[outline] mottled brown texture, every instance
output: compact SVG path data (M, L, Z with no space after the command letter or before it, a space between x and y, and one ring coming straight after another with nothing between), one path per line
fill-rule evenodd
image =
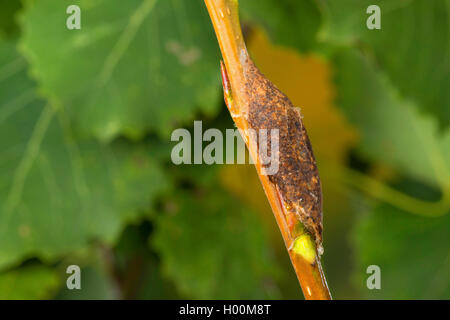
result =
M277 187L284 203L284 207L296 214L309 232L314 236L317 247L322 248L322 198L321 185L315 159L306 130L302 122L302 118L299 108L294 107L287 96L266 79L252 62L248 60L248 66L245 71L247 83L247 93L249 100L247 119L250 127L255 130L264 129L279 129L279 169L277 173L269 176L269 180ZM270 151L270 138L268 146Z

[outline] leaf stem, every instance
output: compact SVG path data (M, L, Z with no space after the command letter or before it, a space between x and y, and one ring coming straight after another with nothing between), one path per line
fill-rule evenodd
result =
M358 171L341 165L338 170L343 173L342 179L348 184L363 191L374 198L416 215L428 217L439 217L448 213L450 209L450 196L447 190L443 188L441 200L433 202L415 198L393 188L386 184Z
M306 299L319 300L327 300L331 297L320 262L320 256L309 233L302 231L296 232L299 221L291 222L288 208L285 208L277 189L267 176L262 173L261 163L254 139L247 131L249 126L245 115L248 108L249 100L246 85L247 80L246 73L250 61L240 26L237 0L204 0L215 30L225 64L222 68L222 76L224 83L224 93L228 108L245 142L254 161L257 172L270 204L283 238L296 274Z

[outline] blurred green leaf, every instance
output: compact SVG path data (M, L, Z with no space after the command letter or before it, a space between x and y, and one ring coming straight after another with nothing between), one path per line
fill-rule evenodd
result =
M338 103L352 122L359 128L362 138L359 150L373 161L390 165L414 178L434 186L448 188L450 166L450 130L439 132L436 120L431 116L421 114L414 104L401 97L381 70L375 68L369 58L355 49L340 49L334 56L336 82L338 90ZM439 218L428 218L416 216L386 204L379 204L371 211L360 218L353 238L356 246L357 265L355 270L357 283L366 298L393 299L416 299L448 297L448 290L450 258L448 254L449 232L449 214ZM366 272L368 265L378 265L381 269L381 290L369 290L366 286L366 280L369 276ZM417 196L423 197L427 192L415 192Z
M17 0L13 1L9 0L10 1L0 1L0 37L5 36L3 37L9 38L15 36L18 32L18 28L17 24L15 20L16 14L21 7L22 6L21 1Z
M0 74L0 149L2 153L0 160L0 269L15 263L28 256L38 256L49 259L86 245L95 238L110 242L116 237L125 222L136 217L152 205L157 195L168 188L168 183L160 167L151 157L151 149L145 145L131 145L121 140L109 145L103 145L89 140L78 141L72 131L64 108L48 104L37 98L36 90L33 83L26 77L24 61L16 54L13 44L1 43L0 48L0 63L4 72Z
M34 265L25 267L15 270L0 274L0 300L25 300L49 299L60 284L59 278L55 271L50 268L40 265Z
M378 205L369 213L360 216L354 235L357 255L356 282L366 298L387 299L450 299L450 255L448 246L450 242L450 214L437 218L428 218L415 216L397 209L388 205ZM381 290L369 290L366 286L366 279L370 276L366 272L368 265L378 265L381 269Z
M151 251L148 245L148 237L152 232L153 226L148 220L138 225L129 225L122 234L120 240L114 248L114 264L116 267L116 278L120 277L120 285L123 299L179 299L174 286L167 278L162 276L160 262L153 251Z
M117 286L105 271L97 265L84 267L81 271L81 289L75 289L69 290L65 283L61 290L55 299L66 300L110 300L117 299L120 297Z
M279 270L264 231L264 226L254 213L244 207L237 201L221 191L211 191L204 194L202 190L200 194L178 193L176 198L172 199L166 204L166 208L162 214L158 216L156 233L152 239L152 246L161 254L164 273L172 279L182 294L189 298L206 299L275 298L279 297L277 288L273 280L277 275Z
M265 28L275 43L299 49L301 51L307 51L312 49L316 43L316 37L321 21L321 17L319 9L315 1L311 0L249 0L242 0L239 2L244 21L255 22Z
M372 51L378 65L386 72L392 83L404 97L413 101L415 106L435 116L442 128L450 126L450 51L450 0L384 0L380 1L366 0L324 0L324 11L326 15L326 23L321 33L321 39L328 42L349 43L360 42L365 45L367 50ZM381 30L369 30L366 25L366 21L369 16L366 12L367 7L373 4L378 4L381 10Z
M364 36L367 32L380 33L379 30L373 31L367 29L366 21L370 15L365 12L370 5L378 5L381 10L381 31L384 27L385 9L392 10L390 3L394 4L394 8L398 7L400 2L402 6L409 4L410 0L405 1L399 0L320 0L322 11L324 15L324 21L319 35L321 40L334 43L346 44L350 44L355 42Z
M386 163L402 171L433 185L437 184L447 188L450 175L450 128L441 134L438 129L435 119L421 114L412 103L406 101L399 96L382 73L378 72L364 56L355 50L348 49L339 51L334 58L336 73L335 78L338 89L338 105L342 107L349 118L359 129L362 135L360 150L372 159Z
M166 137L174 127L194 118L195 114L200 111L209 114L217 112L219 98L218 49L211 24L202 1L169 0L165 1L147 0L108 0L91 1L87 0L27 1L22 19L23 32L22 49L32 66L32 73L39 82L41 88L47 97L58 100L68 106L71 117L75 123L75 128L103 139L110 139L122 133L132 137L139 137L149 130L156 131ZM81 7L81 30L67 30L66 25L66 7L76 4Z

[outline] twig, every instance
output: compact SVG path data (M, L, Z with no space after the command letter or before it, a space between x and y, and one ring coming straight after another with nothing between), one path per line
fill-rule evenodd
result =
M283 198L279 188L264 174L255 138L248 134L248 129L253 127L249 123L248 116L252 98L248 91L248 85L250 81L258 82L256 90L272 90L277 94L276 89L256 71L253 63L248 56L239 21L238 6L238 0L204 0L215 30L225 63L221 65L225 99L228 108L247 145L250 154L254 160L256 169L281 232L292 263L306 299L327 300L331 297L320 262L320 255L316 253L321 251L321 218L320 225L311 223L307 229ZM314 236L316 243L313 242L311 228L316 226ZM311 152L311 161L307 164L316 166ZM308 141L298 142L309 146ZM297 148L306 148L303 144ZM305 132L305 139L308 139Z

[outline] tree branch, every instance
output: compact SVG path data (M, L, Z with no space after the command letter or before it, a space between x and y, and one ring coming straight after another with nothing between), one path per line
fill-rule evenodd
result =
M261 83L267 84L269 80L261 79L262 75L256 72L253 63L249 57L244 41L240 25L237 0L205 0L219 43L224 61L221 65L225 100L231 115L247 145L250 154L254 160L256 169L281 232L292 263L306 299L315 299L319 300L332 299L329 291L320 261L320 256L317 252L318 241L316 235L316 244L313 240L311 233L300 220L298 215L294 214L292 208L288 207L276 185L262 171L261 160L257 148L257 143L252 135L248 135L248 130L251 126L248 120L248 116L254 96L249 93L249 82L254 81L259 83L256 89L261 90L267 89Z

